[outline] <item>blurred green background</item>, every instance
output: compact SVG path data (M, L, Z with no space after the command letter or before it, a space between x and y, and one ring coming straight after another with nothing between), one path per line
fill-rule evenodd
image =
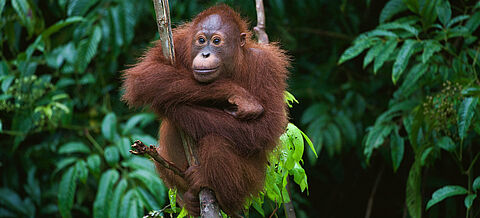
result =
M313 140L318 158L306 147L303 159L309 185L304 193L295 185L290 186L294 206L298 217L480 217L480 145L480 123L478 105L480 82L477 74L480 70L480 1L470 0L299 0L295 1L265 0L266 29L271 41L279 42L293 59L288 90L300 101L290 111L291 120ZM156 144L158 121L148 109L132 111L120 99L121 71L133 63L158 36L152 1L145 0L0 0L0 217L130 217L141 216L152 210L159 210L168 205L168 191L156 175L151 162L144 157L132 157L128 152L131 141L140 139L147 144ZM230 1L170 0L173 27L188 21L203 9L220 2L229 4L249 20L252 28L257 22L254 1ZM275 210L277 216L285 216L277 203L266 201L263 206L267 217ZM261 216L251 208L250 217Z

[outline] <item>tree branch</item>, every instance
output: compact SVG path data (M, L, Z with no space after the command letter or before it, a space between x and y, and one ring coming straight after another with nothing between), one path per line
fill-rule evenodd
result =
M257 26L254 27L254 31L259 43L262 44L268 44L269 42L268 36L265 31L265 15L264 11L263 0L255 0L256 4L257 20Z
M175 174L184 178L185 175L183 171L178 168L175 164L167 160L160 156L153 145L148 146L148 147L142 142L138 140L137 139L131 147L135 150L130 150L130 154L131 153L135 155L141 155L146 154L153 158L155 161L159 163L164 167L174 172Z
M268 36L266 32L265 31L265 15L263 3L263 0L255 0L256 2L257 22L257 26L254 27L255 34L257 37L259 43L262 44L268 44L269 42ZM286 187L288 196L289 194L290 202L284 203L285 215L289 218L294 218L296 217L295 212L291 198L290 192L288 184L288 177L287 179L287 183Z
M175 55L174 50L173 37L171 29L170 14L168 0L153 0L155 9L158 29L162 46L162 51L164 56L171 61L172 65L175 63ZM220 213L219 207L216 201L214 193L210 190L202 189L199 193L201 212L200 210L201 217L218 218L222 217ZM190 166L199 164L195 148L197 147L195 141L181 129L177 129L177 130L181 136L186 158Z

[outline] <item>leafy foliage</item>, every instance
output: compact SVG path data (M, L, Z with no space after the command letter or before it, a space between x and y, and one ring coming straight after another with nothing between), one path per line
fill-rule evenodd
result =
M392 82L399 85L389 103L389 107L384 113L377 117L375 123L370 129L364 140L364 153L368 163L374 151L380 149L390 140L391 157L393 169L397 170L405 153L403 146L407 141L413 150L414 160L407 182L406 203L411 217L421 217L422 213L422 169L435 164L441 150L451 154L455 162L461 166L461 173L468 176L468 186L446 186L434 192L427 204L426 209L451 196L468 194L465 203L468 218L476 193L472 188L472 171L480 153L474 146L477 142L474 138L479 133L470 131L472 125L479 125L477 116L478 93L473 92L479 81L476 73L480 68L478 62L480 43L478 36L479 8L471 4L465 6L465 10L455 10L447 0L400 1L390 0L380 14L380 25L375 29L359 35L353 45L343 53L338 62L340 64L359 55L361 51L370 48L364 59L364 67L374 61L373 73L375 73L388 62L393 62L391 70L385 69L386 74L391 71ZM384 49L382 53L379 47L387 43L398 44L402 46L391 46L391 50ZM472 159L464 160L463 153L476 151ZM395 16L408 8L409 14L402 17ZM403 128L408 135L398 134ZM466 162L467 168L462 167Z

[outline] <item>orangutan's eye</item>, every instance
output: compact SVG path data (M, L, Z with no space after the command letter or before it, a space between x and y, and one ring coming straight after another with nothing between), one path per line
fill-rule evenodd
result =
M216 45L220 44L221 41L220 38L215 38L213 41L214 44Z
M204 44L206 42L205 38L201 37L198 39L199 44Z

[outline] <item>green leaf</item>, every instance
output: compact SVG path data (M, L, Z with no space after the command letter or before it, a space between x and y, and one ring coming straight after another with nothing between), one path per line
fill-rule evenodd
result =
M410 169L406 187L406 200L407 208L409 213L412 218L420 218L422 213L422 204L421 181L421 167L418 159L412 165L411 169Z
M102 34L100 27L97 24L94 28L92 35L88 38L81 41L78 48L78 52L77 57L76 66L79 71L84 71L84 70L90 62L97 52L98 45L101 40Z
M424 51L422 55L422 61L424 64L427 63L434 53L438 52L442 49L441 44L434 40L425 40L423 43L424 47Z
M71 0L73 1L69 1L69 2L67 10L67 15L70 16L83 16L87 12L89 8L98 2L98 0Z
M403 159L404 155L404 141L403 137L400 136L398 132L398 126L395 130L394 134L391 134L390 139L390 147L391 151L392 165L395 173L398 169Z
M75 166L77 175L77 177L81 182L85 184L88 176L88 170L86 162L83 160L78 160Z
M455 196L458 195L463 195L468 194L468 190L460 186L446 186L437 190L432 194L432 198L428 201L426 208L426 211L434 205L449 197Z
M122 137L121 140L115 142L115 144L117 147L119 152L122 157L122 158L127 159L131 158L132 156L129 152L129 151L131 148L131 144L132 144L128 138L124 137Z
M363 69L364 68L374 60L374 58L378 56L383 49L384 48L384 44L380 43L378 43L369 50L366 55L364 59L363 65Z
M35 22L31 6L27 0L12 0L11 3L12 6L15 10L21 23L22 24L26 27L29 34L30 35L33 33L34 29L34 22Z
M141 187L138 186L135 188L137 196L139 197L140 201L142 201L144 205L146 205L147 210L151 211L152 210L160 210L161 208L154 197L151 194Z
M60 213L62 217L71 217L71 213L70 212L72 208L74 200L75 192L77 183L76 182L76 167L70 167L63 175L59 184L58 195L58 208Z
M287 128L286 132L288 136L290 141L292 142L294 149L292 156L294 162L297 162L301 160L303 155L304 149L304 140L300 130L294 125L290 123L287 126Z
M89 154L91 151L88 146L81 142L70 142L63 145L59 148L58 153L62 154L79 153L84 153Z
M343 53L338 62L339 65L346 61L355 57L359 55L361 52L370 47L376 43L377 39L373 38L366 38L361 40L360 40L352 46L350 47Z
M294 176L294 182L298 184L300 187L302 192L306 189L308 189L307 177L305 171L300 165L299 163L295 163L294 167L293 169L289 171L289 174Z
M17 213L27 215L25 210L24 205L20 197L17 193L10 189L6 188L0 188L0 205L2 205L2 207L8 208L17 212Z
M447 26L448 29L450 27L457 23L461 22L471 17L468 15L461 15L456 17L452 19L451 19Z
M123 178L122 178L118 184L116 186L114 192L113 190L113 195L111 199L111 203L109 208L108 215L109 218L117 218L120 206L120 202L126 189L128 185L127 180Z
M440 138L438 142L437 141L437 146L447 151L452 152L456 149L456 145L450 137L446 136L445 136L441 138Z
M475 32L480 25L480 10L473 15L471 17L467 22L465 25L465 26L471 33Z
M315 148L312 142L309 138L305 133L301 131L302 134L304 138L307 142L307 143L309 146L312 152L314 153L315 157L319 158L318 157L318 156L315 150Z
M406 98L408 97L418 89L422 86L417 84L417 82L425 73L428 69L428 65L419 63L412 67L409 72L408 72L406 77L399 89L394 93L394 97L398 99L399 98Z
M428 147L430 148L426 148L423 152L421 156L421 166L425 166L425 164L426 164L429 157L433 150L433 147Z
M170 188L168 192L169 200L169 202L173 211L175 212L179 212L177 210L176 199L177 193L177 189L175 188Z
M382 23L390 19L397 14L406 10L407 10L407 8L405 4L404 4L402 0L390 0L385 6L382 10L379 17L379 22Z
M392 75L392 80L395 85L401 75L404 71L408 64L408 62L411 56L414 52L417 42L413 40L409 39L405 41L399 52L395 62L393 66Z
M439 19L441 23L445 26L448 24L451 18L451 13L452 15L450 4L448 0L439 0L441 1L437 4L436 5L436 11Z
M480 176L476 178L473 183L472 187L474 191L480 190Z
M188 211L184 208L186 207L182 207L182 209L177 217L178 218L182 218L187 216L188 215Z
M118 180L119 178L119 174L116 170L112 169L111 169L101 175L103 176L101 176L96 197L94 202L93 209L93 216L97 218L104 218L108 217L108 215L111 199L112 194L113 186ZM125 206L127 205L122 205Z
M0 17L2 17L2 13L5 5L6 4L6 0L0 0Z
M118 163L119 159L119 152L117 148L118 147L113 146L109 146L105 149L104 156L106 161L109 165L113 167L114 166Z
M404 4L408 7L409 10L415 13L418 13L419 11L419 6L420 8L418 0L403 0Z
M418 36L419 32L419 31L417 28L406 23L393 22L391 23L386 23L378 26L377 28L380 29L390 30L391 29L397 29L404 30L410 33L415 36ZM404 35L403 37L405 37Z
M382 67L386 60L388 60L388 59L395 49L398 43L399 42L395 39L389 39L385 44L384 49L380 52L382 55L376 57L374 63L374 73L378 73L376 72Z
M150 113L140 113L142 114L137 114L133 116L128 120L126 124L123 128L122 134L124 135L130 132L137 124L142 123L139 125L143 126L155 120L155 115Z
M145 187L147 187L152 194L158 199L160 204L163 204L163 200L165 197L165 192L166 192L165 188L163 184L155 172L151 172L144 170L135 170L129 174L129 178L133 178L137 179L143 183Z
M101 159L99 155L97 154L93 154L88 157L87 158L87 165L90 170L92 173L93 174L99 174L100 172Z
M15 77L14 75L9 75L2 78L1 90L2 90L5 94L12 83L14 81Z
M478 98L474 97L467 97L462 102L458 111L458 124L457 122L458 128L458 132L461 140L463 141L464 137L465 138L475 112L476 106L478 102Z
M118 214L118 216L119 218L123 218L138 217L138 215L134 213L136 213L137 203L136 194L135 190L132 189L128 191L127 192L124 196L120 205L122 205ZM133 217L132 215L133 212Z
M113 112L109 112L104 118L102 122L101 130L103 135L105 138L110 140L111 141L115 141L116 128L117 120L116 116Z
M81 22L85 21L85 19L81 17L70 17L66 19L59 21L53 25L49 27L41 33L41 37L45 40L46 39L51 35L57 32L64 27L77 22Z
M477 195L475 194L470 194L465 198L464 203L465 207L468 209L470 209L472 205L474 200L476 199Z

